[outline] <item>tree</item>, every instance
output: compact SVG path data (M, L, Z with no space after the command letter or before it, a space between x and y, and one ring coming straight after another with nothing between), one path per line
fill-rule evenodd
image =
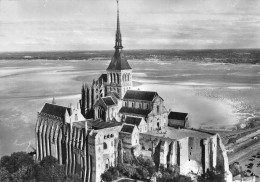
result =
M119 165L123 163L123 149L122 145L123 147L122 140L119 140L118 143L118 157L117 161L118 163L117 164Z
M18 182L22 182L27 179L31 177L29 176L28 175L28 166L24 167L26 166L23 166L16 171L16 172L11 174L12 181Z
M59 165L57 159L51 156L46 156L40 163L40 165L38 169L37 174L38 181L61 181L64 179L65 179L66 174L65 173L65 169L63 165Z
M137 169L136 167L137 173L138 174L140 175L138 176L140 180L141 179L146 179L150 176L149 173L149 172L146 168L139 166Z
M40 163L41 166L44 167L49 168L47 167L52 167L58 165L58 160L52 156L47 156L41 160Z
M167 168L166 168L162 165L159 166L159 170L158 174L160 175L157 175L158 179L157 181L160 182L170 182L174 181L183 182L192 182L192 179L188 176L186 176L179 174L179 167L177 166L170 166Z
M123 156L123 162L128 164L132 164L133 159L132 155L128 153L124 153Z
M244 174L242 172L242 166L237 162L235 162L229 166L230 171L234 177L235 176L236 176L240 174Z
M111 182L113 180L113 176L111 172L110 171L106 171L101 175L101 179L106 182Z
M9 174L8 170L5 170L7 169L3 167L1 168L0 169L0 181L3 182L9 182L10 180L10 172Z
M18 171L22 166L26 167L30 166L34 164L34 161L32 157L26 153L24 152L15 152L10 155L12 156L3 156L0 161L0 168L4 166L9 173L14 173Z
M15 152L10 155L12 156L3 156L0 160L0 166L2 173L2 175L7 174L6 171L8 172L8 179L11 181L19 181L30 180L34 178L31 176L33 168L34 162L33 157L24 152ZM5 181L7 180L6 178ZM0 180L3 181L5 180Z
M224 178L225 180L224 176L224 172L220 169L216 170L215 169L211 170L207 170L207 172L206 173L199 176L198 175L197 181L200 182L223 182L225 181Z
M71 181L76 182L82 182L82 178L77 174L72 175L72 174L67 175L69 176L65 176L67 177L62 181L67 182L73 182Z

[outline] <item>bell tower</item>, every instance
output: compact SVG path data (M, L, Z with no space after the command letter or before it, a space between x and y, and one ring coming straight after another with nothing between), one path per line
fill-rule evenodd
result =
M119 98L123 98L127 90L133 89L132 88L132 69L123 54L122 38L120 29L119 12L119 7L118 0L117 1L117 26L115 38L115 47L114 45L115 50L114 54L108 67L106 71L107 71L107 79L108 77L107 86L107 91L110 92L116 92L121 97Z

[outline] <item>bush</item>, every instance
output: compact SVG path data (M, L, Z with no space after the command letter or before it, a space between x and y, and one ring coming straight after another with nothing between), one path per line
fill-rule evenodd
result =
M220 169L214 170L214 169L210 171L209 169L205 174L203 174L200 176L198 176L197 181L200 182L222 182L226 181L224 179L224 172Z
M242 168L242 166L237 162L234 163L229 166L230 171L234 177L235 176L236 176L240 174L243 175Z
M34 161L32 157L24 152L15 152L10 155L12 156L4 156L0 159L0 163L1 173L0 175L1 181L21 181L33 179L32 173L34 164ZM7 173L8 171L8 175Z
M101 179L106 182L111 182L109 181L116 180L119 176L119 172L117 168L118 167L111 167L101 175Z
M131 154L125 153L123 155L123 162L128 164L132 164L133 160L133 158Z
M111 182L113 180L113 176L111 172L110 171L106 171L102 174L101 175L101 179L106 182Z
M9 156L3 156L0 161L0 168L4 168L3 167L10 173L12 173L16 172L23 166L25 167L30 166L34 164L34 161L32 157L24 152L15 152Z
M179 174L179 166L170 166L167 168L163 167L165 166L160 165L159 168L158 176L158 180L156 181L161 182L170 182L174 181L183 182L192 182L192 179L190 177L182 175Z
M146 160L144 159L140 156L138 157L137 158L137 159L139 163L139 165L140 165L145 168L146 168L149 173L149 177L150 177L154 174L156 170L155 163L149 159Z
M9 182L10 180L10 173L7 171L9 170L7 170L3 167L1 168L0 169L0 181L3 182Z
M39 167L38 165L37 173L37 177L39 181L62 181L65 177L66 176L65 172L65 168L63 165L59 165L57 159L51 156L47 156L41 161Z

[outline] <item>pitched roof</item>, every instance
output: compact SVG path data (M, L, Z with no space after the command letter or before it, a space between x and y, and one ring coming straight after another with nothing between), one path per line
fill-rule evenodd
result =
M123 107L119 110L119 113L133 114L134 115L146 116L152 111L150 110L146 110L133 108Z
M135 126L133 125L128 124L124 124L121 130L121 132L132 133L134 129Z
M117 92L111 91L113 92L110 92L113 98L114 95L117 99L120 99L120 97Z
M96 130L100 129L109 128L117 126L121 126L123 124L120 122L110 122L98 121L94 121L92 127L94 129L98 129Z
M138 117L127 116L125 120L125 123L128 124L139 126L140 122L141 124L142 118Z
M185 120L186 116L187 118L188 113L174 112L170 112L168 116L168 119Z
M128 100L136 100L149 101L153 101L154 98L158 95L157 92L144 91L134 90L127 90L126 94L125 94L123 99Z
M62 106L52 104L46 103L45 104L40 112L43 113L48 114L54 116L63 118L66 112L67 110L68 112L71 116L70 109L70 108Z
M124 56L121 50L120 52L117 48L112 59L111 60L111 61L107 69L108 70L121 70L132 69L127 61L127 60Z
M116 104L113 100L111 96L107 96L109 97L102 97L102 99L107 106L111 106Z
M109 96L111 96L116 105L118 102L118 101L120 98L118 94L119 93L113 92L109 92L108 95Z
M85 128L85 123L88 121L81 121L77 122L73 122L73 126L77 127L78 128Z
M101 82L103 79L103 82L107 82L107 74L101 74L101 76L97 79Z

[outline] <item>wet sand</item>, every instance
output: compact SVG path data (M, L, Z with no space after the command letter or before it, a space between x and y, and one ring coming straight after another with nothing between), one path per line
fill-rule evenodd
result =
M148 90L153 90L158 92L165 101L166 107L175 111L188 112L192 126L197 127L222 128L233 127L233 125L252 117L258 117L260 109L259 105L260 85L260 65L254 65L211 64L188 62L150 61L132 60L130 63L133 69L133 78L135 82L135 89ZM30 150L29 145L34 146L34 130L37 114L45 102L51 102L53 96L55 96L57 103L66 106L70 103L76 104L80 97L81 87L83 81L90 82L104 72L109 63L109 60L104 61L70 60L65 61L61 60L10 60L8 61L0 60L0 67L0 156L16 151L26 150Z

